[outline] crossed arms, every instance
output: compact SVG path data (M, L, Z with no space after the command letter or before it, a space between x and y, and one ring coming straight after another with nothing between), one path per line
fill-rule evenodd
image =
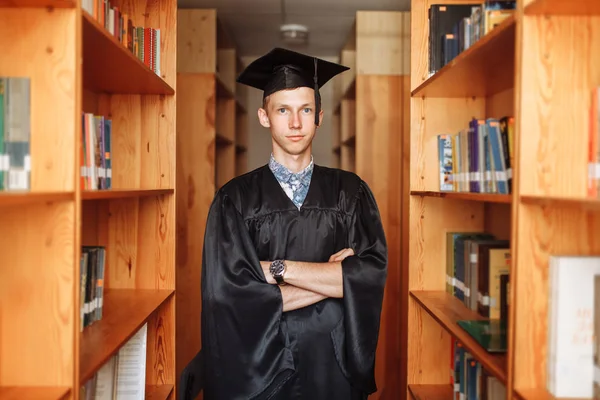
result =
M329 297L338 298L343 298L342 269L342 262L345 258L354 254L353 249L343 249L331 256L328 262L320 263L290 261L286 260L287 269L285 275L285 280L287 284L279 287L281 291L283 300L283 311L285 312L308 306ZM270 261L261 261L261 265L266 279L269 284L276 284L269 271Z

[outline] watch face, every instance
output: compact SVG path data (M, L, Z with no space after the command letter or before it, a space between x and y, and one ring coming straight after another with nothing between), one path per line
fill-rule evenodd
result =
M271 274L275 276L281 276L285 270L285 266L284 262L280 260L276 260L271 264L270 269Z

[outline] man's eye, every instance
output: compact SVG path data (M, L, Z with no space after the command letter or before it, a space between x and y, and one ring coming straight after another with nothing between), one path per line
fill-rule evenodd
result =
M306 108L305 107L304 112L308 114L309 113L312 111L311 108Z
M284 113L286 111L285 108L281 108L278 110L280 113Z

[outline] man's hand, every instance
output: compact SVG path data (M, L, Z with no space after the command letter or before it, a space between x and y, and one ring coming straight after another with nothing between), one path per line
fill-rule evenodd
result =
M329 261L330 262L339 262L343 261L346 257L354 255L354 251L350 248L345 248L330 256Z

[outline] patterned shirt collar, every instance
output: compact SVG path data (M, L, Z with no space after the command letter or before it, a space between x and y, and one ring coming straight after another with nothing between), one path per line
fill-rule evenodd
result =
M272 153L269 162L269 167L272 172L288 196L299 209L302 204L308 192L314 168L314 163L312 155L311 160L308 166L298 173L293 172L275 160L275 159Z
M280 182L288 182L294 177L303 184L309 186L314 166L313 156L311 156L311 160L308 166L301 171L297 173L292 172L286 167L281 164L275 160L275 159L272 153L269 162L269 167L273 173Z

